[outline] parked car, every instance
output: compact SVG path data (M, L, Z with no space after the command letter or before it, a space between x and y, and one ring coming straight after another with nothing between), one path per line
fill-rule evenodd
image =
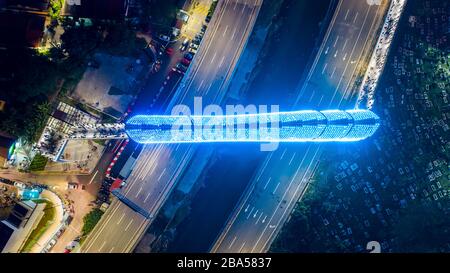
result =
M163 41L168 42L170 41L170 37L166 35L160 34L159 37L159 39Z
M189 66L191 61L185 58L184 57L181 61L182 64L186 66Z
M199 48L199 45L194 43L191 43L190 46L190 48L197 49Z
M188 68L189 67L181 63L178 63L176 66L177 69L183 72L186 72Z
M187 37L182 43L180 46L180 51L185 51L187 48L189 44L189 40Z
M184 54L184 58L185 58L190 61L193 59L194 55L195 54L191 52L187 52L189 53Z
M169 47L170 48L167 48L165 52L167 53L165 54L172 55L173 53L173 48Z

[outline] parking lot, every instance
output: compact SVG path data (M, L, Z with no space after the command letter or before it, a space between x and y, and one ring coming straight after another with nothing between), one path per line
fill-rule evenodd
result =
M73 98L89 105L103 112L119 117L121 113L125 112L127 108L134 96L132 87L135 86L138 76L144 67L143 62L144 60L125 57L119 57L101 53L97 53L94 57L95 62L93 62L92 66L88 67L72 96Z

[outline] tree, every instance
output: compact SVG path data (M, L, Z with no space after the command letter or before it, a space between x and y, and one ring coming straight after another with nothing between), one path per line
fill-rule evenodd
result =
M100 219L103 214L103 212L98 208L94 208L93 210L86 215L85 215L83 219L84 223L82 230L83 235L87 235L88 234L92 231L95 226Z

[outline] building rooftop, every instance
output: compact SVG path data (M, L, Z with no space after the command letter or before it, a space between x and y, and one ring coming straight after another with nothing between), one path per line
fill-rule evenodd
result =
M47 10L49 6L49 0L0 0L0 8L11 7L20 7L34 9L43 10Z
M1 14L0 19L0 46L15 47L37 47L43 35L43 31L45 26L45 17L27 14L20 13L11 13L7 12Z
M81 0L77 1L70 1L66 2L66 12L70 15L76 17L84 18L103 19L120 19L124 17L126 10L127 0Z
M15 230L13 228L3 221L1 221L0 224L0 252L2 251L8 242L10 238Z

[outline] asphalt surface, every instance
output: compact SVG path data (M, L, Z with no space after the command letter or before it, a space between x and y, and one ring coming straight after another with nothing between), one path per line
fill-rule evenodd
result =
M175 94L168 109L180 103L192 106L194 96L202 96L203 104L218 103L223 99L230 79L256 19L261 4L261 0L224 0L219 2L199 50ZM194 147L190 145L146 145L141 153L124 189L123 194L152 215L155 216L187 165L194 151ZM81 250L83 252L131 252L134 247L151 222L153 218L147 219L132 210L126 205L115 199L105 214L86 240Z
M212 247L211 252L227 253L250 252L258 253L267 251L276 235L288 217L298 199L304 191L314 171L324 147L318 144L281 144L278 149L268 155L253 177L247 189L216 242ZM364 56L364 49L369 45L368 40L373 37L381 23L384 9L374 5L370 7L365 0L342 0L338 5L328 30L315 61L307 78L298 88L298 98L293 109L341 109L354 108L356 98L351 90L358 63Z

